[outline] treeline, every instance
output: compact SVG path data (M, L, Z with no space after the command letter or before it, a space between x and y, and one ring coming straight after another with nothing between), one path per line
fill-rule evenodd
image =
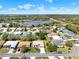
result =
M55 18L53 19L60 20L66 23L70 23L79 24L79 15L48 15L48 17Z
M67 23L66 28L73 32L77 34L79 34L79 25L72 24L68 24Z
M44 15L23 15L25 16L21 15L23 16L16 15L12 15L14 16L8 15L10 16L0 16L0 21L13 20L17 21L24 20L31 20L29 21L34 20L49 20L49 17L48 17Z

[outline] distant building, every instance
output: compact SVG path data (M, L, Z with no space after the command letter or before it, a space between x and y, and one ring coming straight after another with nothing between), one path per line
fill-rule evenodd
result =
M65 29L61 32L65 35L72 36L76 35L74 34L76 33L72 33L74 32L67 30L69 29Z

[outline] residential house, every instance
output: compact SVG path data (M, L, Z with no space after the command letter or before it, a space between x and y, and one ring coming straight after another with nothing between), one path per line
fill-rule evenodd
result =
M22 31L23 29L24 28L20 28L20 27L15 30L17 31Z
M44 45L43 41L37 40L38 41L33 41L32 46L38 48L43 48L44 46Z
M61 37L56 35L57 36L52 36L52 39L55 44L59 47L64 47L62 46L66 43L65 42Z
M39 32L38 27L33 27L31 30L31 31L34 35L36 32Z
M74 32L67 30L69 29L65 29L61 31L63 32L62 33L65 35L73 37L75 34Z
M5 27L1 28L0 27L0 31L3 32L7 32L7 29L9 28L3 28Z
M77 44L78 43L79 45L79 35L77 35L73 36L73 37Z
M31 42L27 41L20 41L17 47L20 48L22 48L22 46L30 47Z
M52 36L58 35L56 34L58 33L50 32L46 35L51 39L52 39Z
M79 35L76 35L72 37L75 38L73 39L79 40Z
M9 33L9 34L14 32L16 28L12 27L7 29L7 33Z
M4 25L8 27L9 25L9 23L0 23L0 27L2 27Z
M73 44L73 47L75 52L79 52L79 44Z
M17 35L21 35L23 33L20 31L15 31L14 34Z
M16 48L19 42L17 41L6 41L4 45L3 46L3 47L10 48Z

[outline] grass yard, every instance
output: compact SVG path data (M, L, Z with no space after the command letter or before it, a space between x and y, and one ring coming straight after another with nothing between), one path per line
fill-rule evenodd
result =
M30 50L32 52L40 52L40 49L39 48L31 47Z
M47 43L51 43L54 44L53 41L49 40L51 39L46 36L46 40L44 40L45 51L48 52L49 52L47 47Z
M0 51L0 53L8 53L9 50L5 48L1 48Z
M65 48L59 48L58 47L57 52L68 52L69 50Z
M65 46L61 48L57 48L57 52L69 52L73 51L73 48L70 48L66 46Z
M65 57L65 59L79 59L79 56L73 56L71 57Z
M9 59L21 59L18 57L12 57Z
M50 43L52 41L48 40L44 40L45 50L47 52L49 52L47 46L48 41Z
M48 42L44 40L45 50L47 52L48 52L46 44Z
M69 39L69 40L72 44L76 44L76 41L73 39Z
M16 50L14 49L13 53L16 53Z

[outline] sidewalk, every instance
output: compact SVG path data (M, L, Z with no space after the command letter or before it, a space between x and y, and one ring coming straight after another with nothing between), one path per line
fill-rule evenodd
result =
M48 56L49 59L59 59L54 56Z
M30 59L35 59L35 57L30 57Z

